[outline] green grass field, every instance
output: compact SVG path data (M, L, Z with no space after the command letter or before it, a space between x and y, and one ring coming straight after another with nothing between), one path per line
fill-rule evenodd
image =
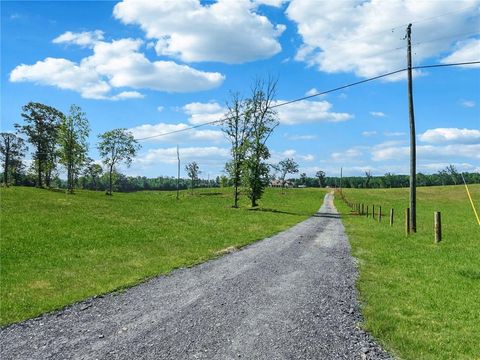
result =
M354 256L359 259L360 275L358 282L366 322L364 326L390 350L401 359L480 359L480 227L477 223L463 186L418 188L418 202L417 233L407 238L404 231L404 210L408 205L408 189L343 190L348 201L369 204L381 205L385 214L393 207L396 215L394 227L389 226L387 217L380 223L370 218L350 214L350 209L337 197L336 206L342 213L343 221L351 242ZM434 245L433 211L442 211L443 242ZM480 197L480 185L472 185L470 189L478 209Z
M118 193L111 197L105 196L103 192L79 191L74 195L32 188L12 187L0 189L1 203L1 315L0 324L4 325L26 319L86 298L136 284L146 278L168 272L175 268L189 266L213 257L221 250L231 246L240 247L283 230L315 213L323 201L324 192L318 189L290 189L283 195L279 189L267 189L258 210L249 210L247 199L243 198L240 210L231 208L232 198L230 189L197 190L194 196L182 191L180 199L176 200L174 192L158 192Z

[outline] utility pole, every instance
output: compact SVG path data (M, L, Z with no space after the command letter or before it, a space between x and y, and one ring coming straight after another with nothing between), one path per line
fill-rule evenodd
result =
M342 191L342 185L343 171L343 167L341 167L340 176L340 194Z
M180 165L179 148L177 144L177 159L178 163L177 180L177 191L176 195L177 201L179 198L179 188L180 170Z
M412 66L411 43L411 30L412 24L409 24L406 29L407 49L407 58L408 80L408 94L409 114L410 136L410 226L411 232L416 233L416 140L415 129L414 110L413 99L412 76Z

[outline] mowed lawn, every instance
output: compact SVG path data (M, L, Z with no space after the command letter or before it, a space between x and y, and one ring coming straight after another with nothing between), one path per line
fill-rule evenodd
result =
M130 286L152 276L168 272L175 268L189 266L216 256L219 251L231 246L240 247L283 230L307 218L319 209L325 192L318 189L288 189L284 195L280 189L267 189L258 210L251 210L244 196L240 210L231 208L232 198L230 189L197 189L193 196L183 190L178 201L174 192L156 192L116 193L111 198L102 192L78 191L74 195L32 188L12 187L1 190L1 325L17 322L89 297Z
M365 318L365 327L389 349L401 359L480 359L480 227L477 223L463 186L418 187L418 202L417 233L407 238L404 231L404 209L408 207L408 189L343 190L346 198L352 202L369 204L370 212L372 204L381 205L385 215L393 206L395 213L395 222L393 228L389 227L387 215L380 224L373 219L350 214L349 208L337 197L336 206L343 214L342 218L351 242L354 256L359 259L360 277L358 282ZM443 241L435 246L433 227L434 211L442 211ZM480 185L472 185L470 189L478 210L480 204Z

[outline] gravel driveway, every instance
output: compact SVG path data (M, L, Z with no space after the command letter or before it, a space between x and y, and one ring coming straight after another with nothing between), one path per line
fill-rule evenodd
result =
M222 257L189 269L176 270L168 276L161 276L117 294L91 299L60 311L0 329L1 359L256 359L386 359L391 358L375 344L369 335L359 329L358 325L362 320L356 298L355 282L357 271L343 227L333 203L333 196L328 193L319 212L309 219L279 234Z

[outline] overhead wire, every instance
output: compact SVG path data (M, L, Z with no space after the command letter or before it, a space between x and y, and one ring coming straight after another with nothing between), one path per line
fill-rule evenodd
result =
M408 68L403 68L398 70L393 71L369 78L354 82L340 86L324 91L287 101L281 102L270 107L272 108L276 108L316 97L334 92L369 82L403 72L408 70ZM150 139L169 135L194 129L205 126L218 124L228 120L228 117L224 117L220 119L195 125L181 129L140 138L136 138L137 141L141 141ZM441 64L437 64L416 66L412 66L412 70L446 67L475 65L480 64L480 60L476 61Z

